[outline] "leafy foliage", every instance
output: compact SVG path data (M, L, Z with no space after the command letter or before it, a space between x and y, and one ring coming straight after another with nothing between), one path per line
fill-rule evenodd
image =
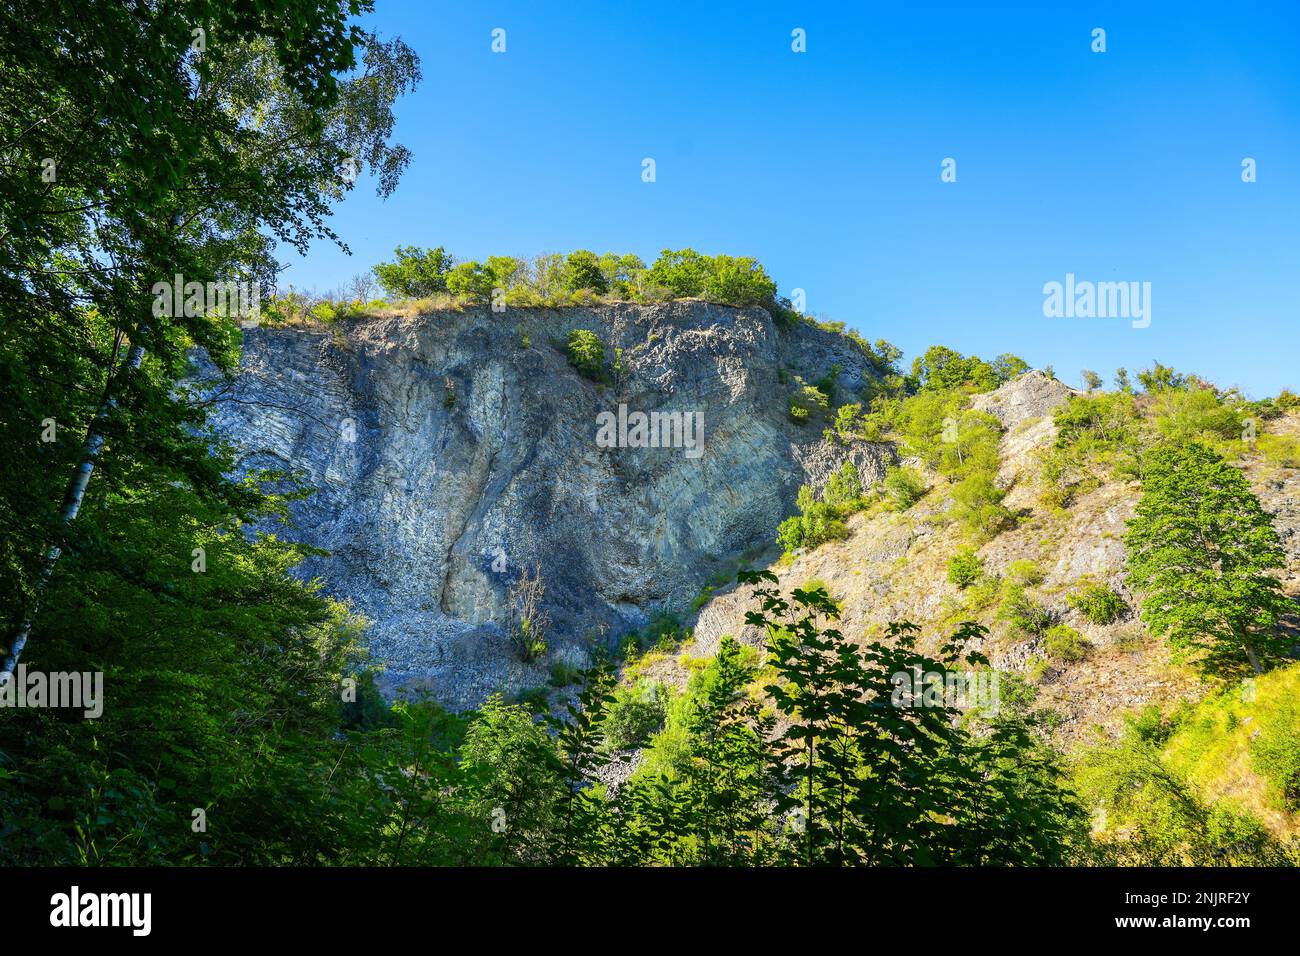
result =
M1248 661L1255 671L1286 654L1291 642L1278 630L1278 617L1293 606L1283 596L1274 572L1285 564L1277 532L1242 474L1205 446L1195 443L1183 446L1164 446L1151 454L1142 496L1126 537L1129 584L1144 591L1143 619L1155 634L1166 636L1175 649L1194 658L1204 670L1232 674Z
M596 382L606 381L607 376L605 346L599 336L593 331L582 329L575 329L569 333L566 347L569 362L579 373Z

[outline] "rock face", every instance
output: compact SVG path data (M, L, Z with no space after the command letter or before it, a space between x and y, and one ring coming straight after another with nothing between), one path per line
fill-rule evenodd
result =
M871 358L842 336L806 325L780 332L766 311L686 301L649 306L615 305L556 310L438 311L412 317L374 317L345 323L333 332L261 328L246 331L241 375L223 387L212 420L241 450L241 467L298 469L317 493L293 506L297 537L331 553L308 561L302 569L372 620L372 655L387 667L381 685L390 691L427 689L450 706L473 706L495 690L512 691L545 682L545 661L523 666L509 648L510 588L524 569L538 568L545 583L553 652L572 659L644 621L654 609L688 606L715 562L768 545L802 482L820 483L850 455L869 481L880 477L891 452L884 446L832 447L820 439L820 425L793 425L787 412L794 374L811 382L838 367L841 387L855 389L877 374ZM621 349L610 384L597 384L574 372L563 345L574 329L591 329L604 341L610 364ZM635 447L637 411L702 416L702 445L681 448L693 433L662 432L672 447ZM602 412L617 418L622 405L631 427L616 448L600 441Z
M993 391L977 395L971 401L971 409L987 412L997 418L1004 429L1013 429L1029 419L1045 416L1079 392L1036 368L1027 372Z

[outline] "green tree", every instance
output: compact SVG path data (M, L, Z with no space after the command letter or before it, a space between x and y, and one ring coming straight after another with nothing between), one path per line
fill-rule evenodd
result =
M325 861L342 832L319 783L334 764L342 679L359 664L359 624L289 572L309 551L260 532L287 517L292 498L285 475L244 474L204 422L211 394L180 383L197 348L223 373L235 368L241 339L238 311L188 288L239 280L261 291L272 286L278 240L304 250L313 237L339 241L327 223L331 208L367 169L387 196L410 156L391 142L393 102L419 78L418 58L398 40L383 43L350 18L370 8L282 0L261 5L182 2L139 6L99 0L40 3L18 0L0 32L0 130L9 170L0 183L0 436L16 450L0 464L0 592L5 610L5 671L23 661L45 670L101 671L116 703L98 721L51 720L50 713L11 714L0 728L0 750L23 774L0 782L0 814L8 823L33 806L44 808L22 837L0 839L5 849L32 862L124 863ZM222 807L204 838L189 829L192 809ZM58 440L39 443L43 418L58 422ZM194 43L197 23L205 29L206 47Z
M703 673L685 723L690 756L683 775L684 801L689 810L686 827L699 842L699 862L707 866L746 863L769 829L765 803L771 788L771 767L765 750L774 722L747 691L757 669L744 661L742 646L731 636L723 637L716 656Z
M1006 713L979 744L959 725L954 702L927 694L910 677L931 674L941 689L961 654L967 666L988 665L982 654L961 650L983 637L984 628L966 622L942 645L940 659L927 658L915 651L916 627L904 621L890 625L887 642L854 646L833 625L840 611L823 588L795 589L787 601L773 573L741 572L740 582L753 584L762 609L746 613L746 622L766 631L774 682L766 688L787 723L774 742L777 788L771 798L777 812L791 822L786 830L791 861L809 865L891 865L988 861L997 863L1060 862L1076 810L1060 784L1061 773L1050 753L1036 749L1024 722ZM1004 826L1003 813L1017 820L1015 832L991 843L989 836ZM1040 772L1036 785L1028 777Z
M1167 637L1174 649L1196 657L1202 668L1219 673L1234 672L1243 656L1255 672L1285 654L1291 641L1278 631L1278 616L1293 607L1283 596L1275 572L1286 563L1276 531L1242 473L1205 446L1195 443L1182 446L1163 446L1151 453L1142 495L1126 536L1129 584L1145 592L1142 616L1153 632Z
M665 249L646 273L647 280L655 286L663 288L676 298L699 297L703 294L712 269L708 258L689 248L677 251Z
M426 250L416 246L397 247L394 252L394 261L377 264L372 270L387 295L396 297L423 298L448 291L447 276L455 264L453 257L441 246Z
M608 289L608 283L599 258L595 253L587 250L577 250L568 254L565 264L564 286L569 291L589 290L598 294L604 294Z
M498 278L490 268L476 261L465 261L456 265L446 276L446 286L449 293L455 296L467 298L476 304L485 304L491 301L494 289L499 287Z
M741 307L769 305L774 299L776 294L776 283L768 277L762 265L750 257L735 257L720 255L710 259L710 271L701 293L710 300Z

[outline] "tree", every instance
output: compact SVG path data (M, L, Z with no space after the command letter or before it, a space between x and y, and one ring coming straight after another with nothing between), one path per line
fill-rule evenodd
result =
M196 0L138 11L115 2L36 3L23 0L0 37L0 102L11 163L24 174L4 177L0 204L0 306L14 359L29 351L46 356L31 369L5 381L4 407L23 410L6 422L16 446L26 447L44 417L85 438L13 460L4 524L15 518L21 547L0 585L16 613L3 672L10 673L36 624L40 603L62 554L89 547L75 526L93 473L114 458L119 476L128 460L166 471L237 508L251 499L208 463L207 446L195 427L201 417L174 386L191 348L200 347L224 370L238 358L234 312L192 299L190 288L237 280L268 288L277 266L273 253L276 238L304 250L312 237L338 239L325 223L331 204L350 190L363 166L377 173L380 195L391 193L410 155L390 143L393 101L419 79L418 59L400 40L386 43L348 23L344 10L306 0L286 0L258 11ZM182 291L160 294L179 274L184 284L185 308L171 307ZM201 22L209 42L198 44L191 32ZM48 182L42 158L57 158Z
M549 612L541 606L546 592L539 568L534 567L531 578L526 567L520 577L508 590L512 614L510 637L516 653L520 660L526 663L535 659L546 652L546 639L550 624Z
M553 771L559 783L554 813L557 823L553 841L552 861L560 865L593 864L604 862L605 850L598 837L609 808L599 784L598 771L609 759L602 746L604 738L603 720L607 707L614 701L610 691L614 681L613 669L606 660L582 673L580 680L582 689L577 700L567 703L565 716L549 720L554 741Z
M1242 473L1204 445L1164 445L1151 452L1141 498L1126 537L1129 584L1144 591L1142 617L1154 633L1167 637L1174 649L1194 657L1203 669L1224 675L1239 670L1243 656L1255 673L1285 654L1291 641L1278 631L1278 617L1292 608L1273 573L1286 564L1278 535Z
M1171 367L1163 365L1155 360L1152 368L1138 373L1138 378L1144 389L1149 393L1156 393L1169 389L1180 389L1188 386L1187 378Z
M964 356L960 353L947 347L935 345L928 348L924 354L913 360L912 373L922 389L933 390L951 389L965 386L979 392L988 391L996 387L1004 381L998 369L976 356ZM1024 361L1008 354L1000 359L1003 374L1010 374Z
M1017 378L1029 369L1028 363L1020 357L1010 353L1003 353L993 360L992 366L997 377L1000 382L1006 382Z
M496 278L489 269L476 261L464 261L456 265L447 275L446 282L447 290L451 295L466 298L477 304L487 304L491 299L493 291L496 287Z
M684 829L698 840L702 865L723 865L747 862L757 841L770 830L765 805L773 781L765 747L773 726L772 717L763 715L759 702L745 692L756 674L756 667L745 662L742 646L730 635L721 640L717 654L704 671L685 723L690 756L683 775L684 803L690 809Z
M608 288L607 279L601 267L601 261L594 252L586 250L576 250L567 256L565 263L564 285L567 290L572 291L588 290L600 294L606 293Z
M967 621L940 647L940 659L928 658L914 650L918 628L907 622L892 623L887 640L855 646L833 625L840 610L822 587L795 588L788 600L777 589L778 579L768 571L745 571L738 580L754 585L762 609L746 613L747 623L765 630L769 644L768 664L777 680L766 688L786 724L774 743L776 788L770 797L777 813L786 816L789 860L806 865L881 865L963 863L1059 863L1076 809L1064 791L1054 756L1034 744L1024 722L1011 713L999 716L975 739L960 724L954 702L933 690L949 686L949 675L961 659L967 666L987 666L981 653L962 650L982 638L986 629ZM925 683L903 691L912 675L925 675ZM1017 821L1006 834L1004 814Z
M393 102L419 79L418 58L398 40L383 42L349 19L370 5L281 0L256 5L197 1L158 4L18 0L8 6L0 42L0 134L8 167L0 184L0 437L13 452L0 461L0 593L6 613L6 673L23 660L43 669L103 672L119 703L98 721L51 720L49 713L10 714L0 728L0 751L23 767L22 788L0 787L0 816L13 822L28 804L41 808L26 848L6 835L4 853L33 853L46 862L121 863L322 861L337 834L316 772L334 753L341 682L357 664L360 623L289 572L309 551L256 529L284 518L293 495L283 474L245 473L204 421L214 393L182 384L193 349L202 348L223 374L238 363L242 315L202 293L208 283L242 282L259 292L273 286L278 241L304 250L313 237L339 241L327 223L331 207L367 169L382 196L391 193L409 156L391 141ZM181 821L219 800L222 821L199 841ZM39 442L43 418L57 423L57 441ZM180 273L185 307L164 293Z
M424 298L448 291L447 275L455 266L454 258L441 247L427 250L412 245L395 249L393 262L380 263L374 267L373 272L386 293L392 297Z
M674 297L681 298L702 296L711 271L709 258L690 248L677 251L665 249L646 273L646 279L653 285L667 290Z
M1094 371L1085 368L1082 372L1082 380L1087 393L1091 394L1101 388L1103 383L1101 377Z
M711 300L740 307L765 306L774 301L776 293L776 283L768 277L762 265L751 257L735 257L720 255L710 259L711 270L702 290L704 296Z

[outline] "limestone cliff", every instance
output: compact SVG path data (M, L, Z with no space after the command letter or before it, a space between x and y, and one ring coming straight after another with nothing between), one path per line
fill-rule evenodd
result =
M240 376L222 386L212 420L240 448L242 468L290 467L317 493L292 508L298 538L330 552L302 568L372 620L372 655L385 665L384 687L428 690L452 706L472 706L489 694L542 684L546 661L523 666L508 649L508 588L524 568L540 568L552 621L551 653L576 657L644 620L654 608L686 609L718 561L768 547L801 482L821 483L848 454L870 481L879 478L891 453L884 445L829 446L817 425L797 426L788 415L796 375L810 382L837 369L841 387L853 391L878 372L869 354L844 337L806 324L782 332L766 311L681 301L656 305L608 305L568 309L448 310L347 321L333 329L257 328L246 331ZM598 415L625 411L702 414L703 444L698 456L681 447L604 447L598 440ZM591 329L604 341L612 370L607 385L579 376L567 361L563 342L574 329Z

